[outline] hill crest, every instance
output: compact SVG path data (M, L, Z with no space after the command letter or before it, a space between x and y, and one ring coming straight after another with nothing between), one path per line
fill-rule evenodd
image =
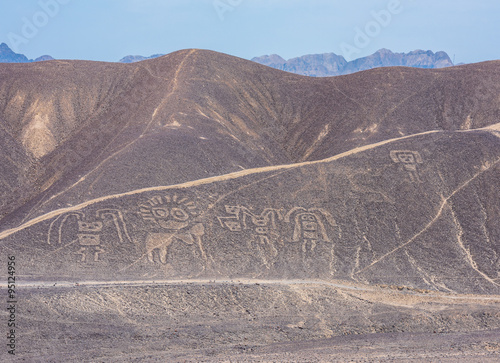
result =
M343 75L380 67L386 67L401 66L430 69L441 68L453 66L453 64L446 52L440 51L435 53L431 51L415 50L408 53L394 53L387 49L380 49L372 55L353 60L348 62L344 57L333 53L305 55L286 60L275 54L270 56L254 57L252 61L278 69L293 73L316 77L325 77Z

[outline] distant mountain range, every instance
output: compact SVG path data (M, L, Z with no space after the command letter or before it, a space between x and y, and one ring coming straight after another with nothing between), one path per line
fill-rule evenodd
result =
M320 77L343 75L380 67L399 66L432 69L449 67L454 65L447 53L443 51L437 52L418 50L407 53L394 53L390 50L386 49L382 49L369 56L357 59L349 62L342 56L332 53L306 55L286 60L276 54L253 57L252 61L277 69L297 74L309 76ZM164 54L156 54L148 57L137 55L129 55L121 59L119 62L124 63L132 63L162 56Z
M44 55L37 58L33 60L28 59L25 55L16 53L10 49L6 43L0 43L0 63L26 63L42 61L50 60L55 59L48 55Z
M316 77L322 77L342 75L354 73L365 70L382 67L397 66L401 66L432 69L449 67L454 65L447 53L442 51L437 52L418 50L407 53L394 53L387 49L382 49L369 56L361 58L348 62L343 56L332 53L306 55L286 60L276 54L253 57L252 61L277 69L297 74ZM50 60L55 59L49 55L44 55L33 60L28 59L25 55L16 53L10 49L6 43L0 43L0 63L26 63ZM119 60L120 63L133 63L149 59L154 59L162 56L165 54L155 54L148 57L137 55L128 55Z
M286 60L276 54L257 57L253 58L252 61L274 68L293 73L303 75L319 77L343 75L380 67L401 66L432 69L449 67L454 65L447 53L442 51L435 53L431 51L416 50L408 53L394 53L387 49L382 49L369 56L357 59L349 62L342 56L332 53L307 55Z
M156 54L148 57L143 56L139 55L130 55L126 56L119 60L120 63L133 63L149 59L152 59L160 57L166 54Z

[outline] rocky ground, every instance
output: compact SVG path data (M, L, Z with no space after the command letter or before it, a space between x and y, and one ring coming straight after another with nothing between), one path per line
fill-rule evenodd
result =
M140 361L242 361L368 361L441 360L493 361L500 353L500 296L459 295L409 289L399 286L368 286L341 281L323 282L242 280L150 282L121 282L39 283L21 287L19 296L18 333L16 361L48 362L77 361L107 362Z

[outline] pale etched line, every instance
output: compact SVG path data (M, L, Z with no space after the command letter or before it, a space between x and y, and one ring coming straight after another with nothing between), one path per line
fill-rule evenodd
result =
M311 146L307 149L304 155L302 156L300 161L306 161L309 156L315 151L329 133L330 124L326 124L325 126Z
M361 107L367 116L371 115L370 114L363 104L360 103L360 102L353 98L347 95L347 94L340 90L336 84L333 84L333 87L340 93L345 97Z
M362 247L358 246L356 253L355 265L352 270L350 274L350 276L352 279L357 281L357 280L354 275L356 270L359 269L360 261L360 256L361 248Z
M437 277L431 274L428 274L424 269L420 267L415 259L411 257L411 256L408 250L405 250L405 254L407 255L409 261L421 276L419 277L427 284L433 288L437 289L441 288L451 293L455 293L455 291L448 288L444 283L435 281Z
M396 252L410 244L418 238L422 234L428 230L440 217L445 207L450 199L457 193L466 187L474 180L485 172L489 170L499 162L500 162L500 158L493 163L487 166L482 168L480 171L450 194L447 198L442 198L442 202L435 217L421 230L406 242L392 250L393 251L388 252L361 270L355 273L357 274L361 273L370 268L377 263Z
M40 207L42 207L49 201L55 197L56 196L53 196L46 201L44 201L45 196L44 195L34 207L30 209L29 213L22 219L21 223L24 223L31 215L33 211ZM117 137L118 139L119 135L123 132L123 128L120 132L116 133L114 137L112 138L108 144L108 146L112 144ZM132 80L140 68L136 68L133 73L133 75L130 80ZM127 128L131 121L131 118L130 120L126 122L124 128ZM99 157L103 153L106 148L105 148L96 156ZM118 99L121 94L123 93L121 91L117 97ZM46 195L47 190L43 191ZM71 186L68 190L72 188ZM78 183L80 182L79 180Z
M175 189L181 189L209 184L211 183L225 181L234 179L249 175L296 168L309 165L316 165L333 161L387 144L393 142L424 135L444 132L441 130L434 130L421 133L391 139L368 145L362 146L326 159L293 164L289 164L241 170L237 172L197 180L174 185L153 187L144 188L122 193L96 198L71 207L63 208L52 211L37 217L17 227L0 232L0 240L31 226L58 216L61 214L76 211L97 203L134 195L152 191L161 191Z
M144 131L143 134L147 132L152 124L155 118L158 111L165 103L176 91L178 87L178 77L180 73L183 68L186 61L195 51L196 53L196 49L191 49L189 52L183 59L179 65L174 75L173 81L172 90L167 95L160 103L154 111L152 117L151 121L149 122ZM139 136L142 137L143 135Z
M95 179L89 186L87 189L90 192L99 181L102 176L103 176L106 171L107 170L103 170Z
M239 187L238 188L227 193L219 197L212 205L208 207L207 211L213 209L216 205L229 196L241 191L252 186L253 185L260 183L266 180L274 178L286 172L289 169L285 169L285 170L279 172L275 174L269 176L249 183ZM205 216L206 212L202 214Z
M69 217L76 215L80 215L80 217L82 217L81 213L72 213L74 214L70 214L64 217L59 226L58 231L58 243L61 244L62 236L62 229L64 225L64 224ZM51 243L51 234L54 224L58 221L61 216L61 215L51 223L49 227L49 231L48 235L47 242L50 246Z
M58 252L71 246L79 241L80 240L76 239L75 240L63 246L58 248L55 250L48 253L47 256L50 256L57 253Z
M431 88L436 82L442 78L440 75L437 75L435 79L432 81L430 85L427 85L423 87L419 90L411 94L402 100L388 111L387 111L381 119L381 122L385 121L390 114L392 114L402 105L415 96L420 94L425 91Z
M472 130L479 131L487 131L493 134L498 137L500 137L500 123L496 123L485 127L475 129L465 130L458 130L456 131L461 132L474 131Z
M207 213L215 207L219 203L228 196L251 186L257 184L261 182L275 177L282 174L287 170L281 172L258 180L244 185L236 189L221 196L202 213L198 218L203 219ZM127 266L119 270L121 272L126 270L133 266L142 260L149 253L145 253L131 263ZM201 244L199 240L198 243L203 256L204 254ZM207 257L204 256L204 260L207 261ZM177 231L174 236L177 235Z
M169 280L165 279L151 280L135 280L127 281L123 280L103 281L96 281L88 280L75 282L65 281L45 281L21 282L17 283L18 288L67 288L84 287L135 286L142 287L150 285L187 285L194 284L211 285L215 284L230 285L286 285L290 286L297 285L307 285L326 286L334 288L363 292L381 292L381 287L362 285L342 281L334 280L327 281L319 280L273 280L246 278L234 279L187 279ZM462 294L440 292L436 293L422 293L407 291L390 290L390 294L396 294L418 296L435 298L436 297L445 299L466 300L500 301L500 296L496 295L477 295L473 296ZM8 285L4 283L0 283L0 288L4 288Z
M150 77L151 75L154 79L155 78L168 81L170 80L167 78L161 77L156 75L152 73L151 69L145 66L141 68L144 69L149 73ZM140 64L141 66L143 65L141 64Z
M58 317L57 320L60 321L59 318L62 318L63 316L62 312L51 304L44 301L41 296L37 296L33 299L35 299L35 302L39 302L40 303L35 305L39 306L43 306L48 310L50 311ZM18 284L19 283L15 284L18 285Z
M116 307L114 310L111 306L107 306L108 304L98 292L94 293L98 296L101 301L100 303L98 300L91 297L90 294L86 295L86 299L91 301L92 302L96 305L100 307L113 312L116 310L123 318L131 323L135 324L137 322L127 317L119 308L116 301L113 299L108 295L103 292L103 294L108 296L107 297L111 300L113 300L114 304Z
M128 315L123 312L120 308L120 302L117 298L113 297L110 293L107 293L103 291L102 294L109 298L113 303L117 312L125 319L131 323L136 324L134 323L138 323L132 319L128 317ZM105 304L101 305L104 306L104 305Z
M473 270L474 270L478 273L485 279L496 286L500 286L500 285L483 272L479 270L479 269L469 249L465 245L462 239L463 234L463 230L460 223L456 217L452 207L452 203L449 203L449 207L455 224L458 229L457 240L458 244L465 254L465 258Z
M120 210L110 209L102 209L104 210L99 210L98 213L101 213L101 217L104 218L104 216L111 216L112 219L116 229L118 237L121 243L125 242L124 241L124 240L121 229L123 228L123 232L128 241L132 241L127 229L126 223L124 222L124 218L122 213ZM118 219L114 213L118 214L119 220ZM123 224L121 228L120 225L119 221Z
M421 268L413 257L409 254L408 250L405 250L405 253L408 259L408 260L413 267L421 276L420 276L423 281L428 285L435 288L436 287L432 285L427 278L429 278L428 273Z
M178 84L177 77L182 68L184 63L189 56L197 50L193 48L184 58L178 67L174 76L172 89L170 93L166 96L160 104L155 110L151 119L146 126L146 127L139 137L135 139L123 146L118 150L106 158L102 161L93 169L83 176L75 183L69 187L62 191L54 195L40 205L42 207L49 202L55 198L63 194L72 189L78 185L82 182L86 180L86 178L103 166L107 162L123 152L135 143L146 134L153 122L155 118L157 111L168 98L177 90ZM113 142L118 135L110 141Z

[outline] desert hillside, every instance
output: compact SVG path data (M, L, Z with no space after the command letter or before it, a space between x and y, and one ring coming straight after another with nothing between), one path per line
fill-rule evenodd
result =
M7 255L16 255L19 284L25 309L17 315L26 333L18 342L26 345L22 359L113 361L113 356L144 361L240 357L243 361L307 359L309 350L319 362L334 354L329 347L349 344L382 353L393 338L402 342L392 352L393 358L436 359L489 359L499 353L500 287L500 61L441 69L383 68L330 78L314 78L292 74L220 53L191 49L132 64L56 60L38 63L0 64L0 244L5 267ZM449 341L468 343L465 354L441 350ZM362 334L368 345L353 336Z
M0 119L2 142L1 211L5 223L24 215L33 216L50 199L57 195L73 192L79 196L73 203L113 193L152 186L169 185L251 168L325 159L354 148L393 138L434 130L452 131L474 129L496 124L500 118L499 81L499 62L491 62L437 70L405 68L383 68L340 77L317 79L289 74L234 57L205 50L184 50L159 58L132 64L105 63L81 61L50 61L41 63L0 65Z

